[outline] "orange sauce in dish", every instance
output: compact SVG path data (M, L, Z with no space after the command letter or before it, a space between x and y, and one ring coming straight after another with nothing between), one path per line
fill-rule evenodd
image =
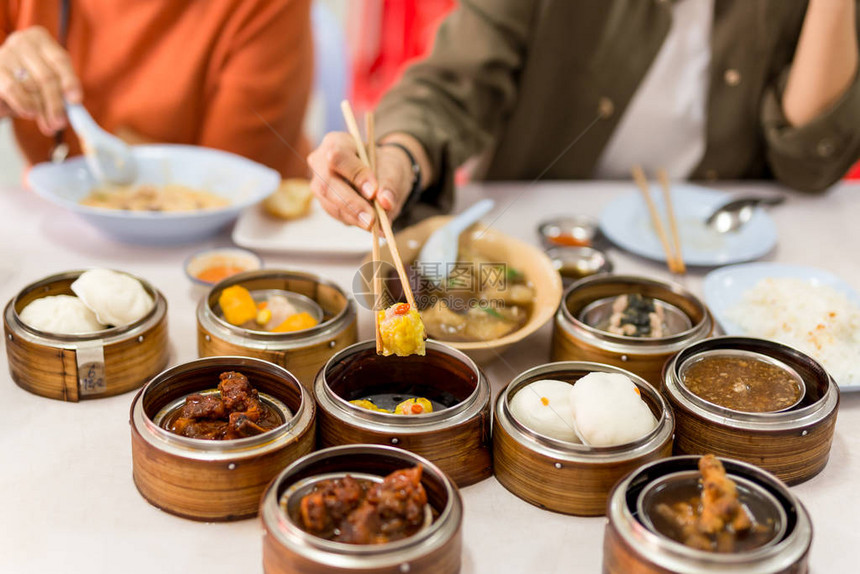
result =
M244 271L246 270L242 267L236 266L234 265L224 264L222 265L216 265L205 269L196 275L197 279L205 282L216 283L226 278Z
M561 234L549 236L546 239L555 245L560 246L585 247L591 246L591 241L587 239L581 239L569 234Z

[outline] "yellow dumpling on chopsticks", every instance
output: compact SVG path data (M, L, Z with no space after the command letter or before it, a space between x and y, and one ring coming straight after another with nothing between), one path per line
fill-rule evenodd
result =
M378 324L382 345L380 354L387 356L392 355L405 356L414 354L425 355L425 330L419 312L406 303L398 303L385 310L378 311Z

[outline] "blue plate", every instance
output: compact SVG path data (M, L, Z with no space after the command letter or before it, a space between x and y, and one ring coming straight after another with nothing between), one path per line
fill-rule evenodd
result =
M762 209L756 209L750 221L736 232L721 235L705 227L704 220L715 208L729 200L730 196L726 193L686 184L672 184L672 200L680 234L684 261L689 265L702 266L716 266L753 260L763 256L774 248L777 238L776 228L771 218ZM640 256L659 261L666 261L666 256L652 224L648 209L640 192L636 191L616 198L603 209L600 218L600 227L609 240L623 249ZM653 186L651 193L665 224L666 220L662 194Z
M741 302L745 292L753 288L762 280L768 278L792 278L805 280L814 285L828 286L837 291L845 294L852 303L860 307L860 295L848 284L832 273L817 268L773 263L750 263L730 266L715 270L706 275L703 282L704 300L721 329L728 335L746 336L750 334L728 318L728 310ZM850 381L837 381L842 391L860 391L860 376L855 373Z

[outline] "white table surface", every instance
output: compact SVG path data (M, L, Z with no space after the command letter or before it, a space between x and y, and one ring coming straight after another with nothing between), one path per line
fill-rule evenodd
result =
M0 573L143 573L166 572L228 574L261 571L261 526L256 518L233 523L206 524L180 519L149 505L133 485L128 413L133 394L72 404L38 397L18 388L4 367L0 371ZM172 365L197 358L195 308L201 293L183 275L182 262L191 252L210 246L230 244L228 233L200 244L167 248L128 246L105 239L81 220L22 189L0 188L0 302L4 304L26 285L54 273L94 266L117 268L144 277L160 289L168 300ZM492 478L462 490L465 505L463 574L511 572L600 572L605 518L575 518L541 510L516 498ZM856 572L860 526L860 393L843 394L829 465L818 477L792 489L811 512L815 533L811 556L812 570L821 574ZM860 187L843 185L820 197L791 193L788 203L771 211L779 231L779 247L764 260L819 266L835 273L860 290ZM629 184L586 182L468 186L461 191L460 207L483 197L497 198L498 229L536 244L535 224L548 216L569 213L598 214L607 200L632 189ZM550 325L512 349L486 369L495 395L519 372L548 359ZM299 269L320 273L349 289L358 259L318 258L265 254L266 267ZM617 272L669 278L664 266L611 249ZM370 312L360 309L360 338L368 338L372 331ZM687 286L700 296L703 270L695 270L686 278ZM738 184L732 190L771 188L766 185ZM5 361L5 346L0 342L0 360Z

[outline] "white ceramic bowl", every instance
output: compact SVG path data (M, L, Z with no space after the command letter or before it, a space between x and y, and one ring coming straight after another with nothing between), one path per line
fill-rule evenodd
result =
M150 212L117 210L84 206L79 203L97 184L82 157L77 157L60 164L42 163L33 167L28 176L29 185L42 197L60 206L77 213L108 236L124 242L140 244L174 244L191 242L213 235L235 219L243 209L259 201L274 191L280 183L280 175L274 170L235 154L208 148L183 145L161 144L130 147L138 167L138 177L135 183L161 185L172 183L204 190L229 199L231 203L223 208L184 212Z

